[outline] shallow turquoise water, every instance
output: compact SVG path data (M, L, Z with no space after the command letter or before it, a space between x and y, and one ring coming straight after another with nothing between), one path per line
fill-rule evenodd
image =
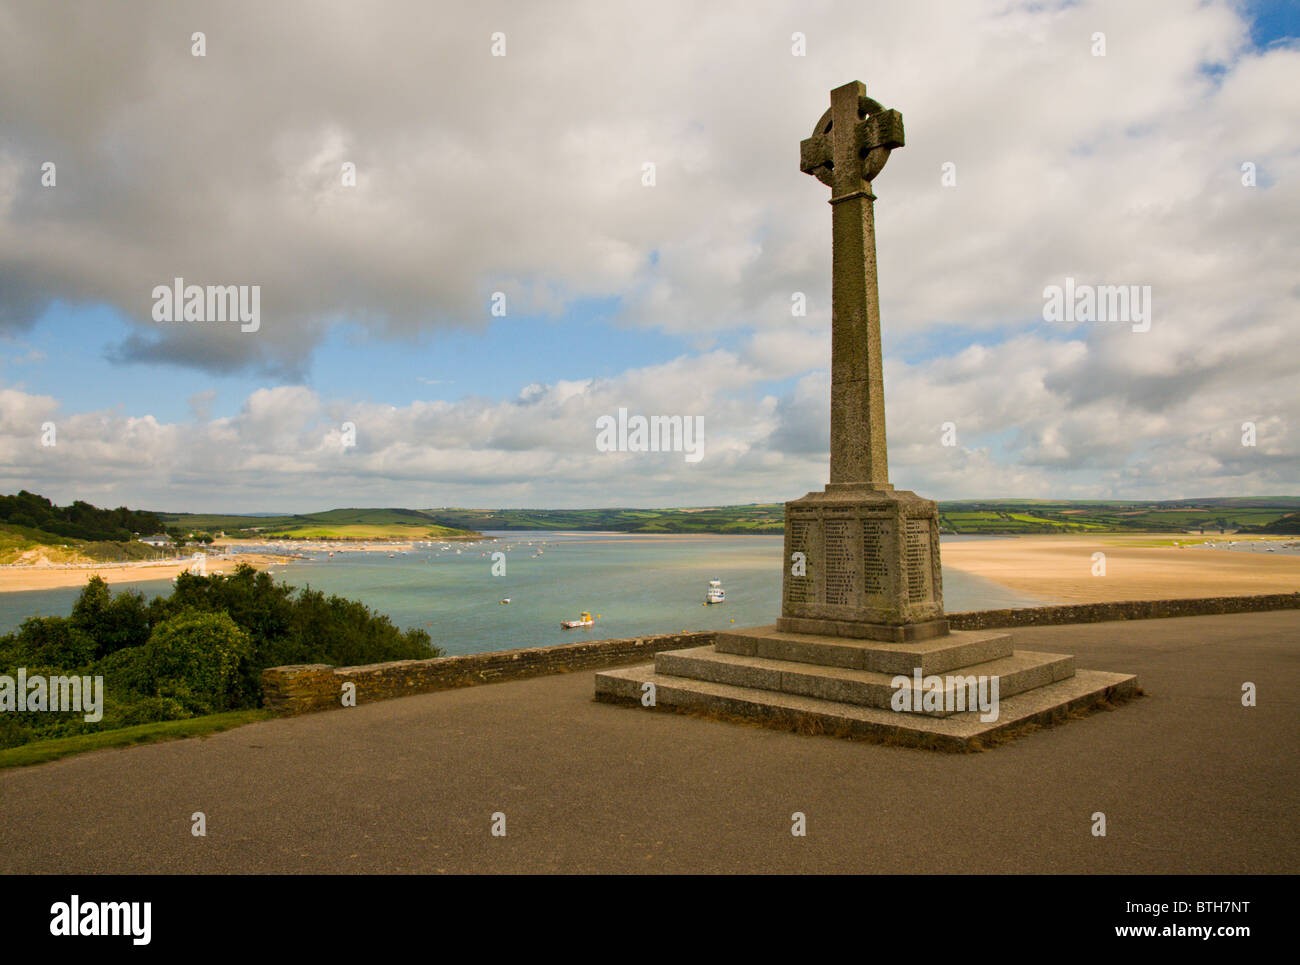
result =
M656 537L621 534L496 533L498 540L446 551L422 547L390 558L386 552L338 551L332 559L320 552L310 561L274 568L274 578L361 600L402 627L422 627L449 655L654 633L762 625L773 622L780 611L782 540L779 536ZM950 611L1036 605L1043 603L983 579L944 568L945 608ZM68 615L79 588L0 594L0 632L8 632L30 615ZM560 620L576 618L583 609L600 616L593 628L562 631ZM720 578L728 598L722 605L702 606L707 582ZM130 585L150 597L170 592L169 580ZM493 577L491 553L506 552L506 574Z

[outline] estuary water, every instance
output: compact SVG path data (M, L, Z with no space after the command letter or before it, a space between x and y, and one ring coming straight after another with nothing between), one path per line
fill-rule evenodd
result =
M422 544L404 552L348 550L308 553L310 559L272 568L275 579L359 600L400 626L424 628L448 655L660 633L772 624L779 614L783 544L781 536L650 536L630 533L516 532L485 533L497 539L473 544ZM946 611L1042 605L1043 601L1025 596L981 578L945 567L943 575ZM0 633L12 630L30 615L68 615L80 588L0 594ZM114 593L130 587L150 597L170 593L169 579L113 587ZM703 606L707 583L718 578L726 591L725 603ZM561 630L560 620L577 618L586 609L596 618L593 628ZM504 575L493 575L495 552L504 552ZM942 537L944 543L981 537Z

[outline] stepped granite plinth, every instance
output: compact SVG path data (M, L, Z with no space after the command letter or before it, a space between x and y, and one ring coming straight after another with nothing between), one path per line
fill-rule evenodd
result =
M775 727L897 742L948 750L967 750L1031 723L1048 724L1067 718L1071 713L1132 696L1138 689L1133 675L1077 670L1070 655L1013 650L1011 635L1000 631L955 631L943 637L908 643L851 639L842 636L788 633L771 626L718 634L714 645L658 653L653 663L597 673L594 694L599 701L744 719Z

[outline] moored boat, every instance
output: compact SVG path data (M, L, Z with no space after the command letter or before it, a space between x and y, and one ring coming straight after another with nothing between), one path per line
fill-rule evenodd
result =
M589 627L594 625L594 621L589 611L582 611L579 618L575 620L571 620L561 621L561 628L566 629Z

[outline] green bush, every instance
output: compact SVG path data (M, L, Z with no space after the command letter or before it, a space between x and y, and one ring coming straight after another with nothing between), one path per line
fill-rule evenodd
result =
M362 603L308 589L296 590L244 564L231 575L197 576L181 574L171 595L145 603L138 591L113 594L101 578L91 577L67 617L31 617L17 631L0 637L0 673L15 675L18 667L26 667L30 675L103 675L105 684L103 719L87 723L81 713L6 713L0 716L0 749L36 740L256 707L261 704L260 673L265 667L294 663L347 665L441 656L425 630L403 630Z
M108 686L128 689L144 696L174 701L194 716L247 706L249 696L246 685L251 647L249 635L226 614L185 609L158 625L144 645L118 650L101 661L99 668Z

